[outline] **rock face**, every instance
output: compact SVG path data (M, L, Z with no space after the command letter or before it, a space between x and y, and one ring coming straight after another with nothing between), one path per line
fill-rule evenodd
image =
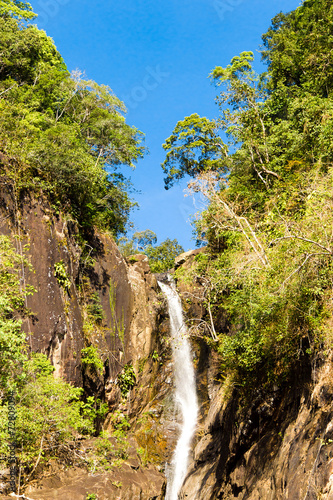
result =
M20 210L14 210L15 204L9 192L1 194L0 204L4 216L1 221L0 231L4 234L10 234L16 237L17 252L28 256L33 270L25 269L22 279L35 288L35 293L27 297L27 305L33 313L32 318L26 319L24 325L28 342L33 350L48 353L56 368L56 373L65 377L70 381L82 386L82 376L80 368L80 352L84 346L82 334L82 318L78 302L78 298L74 284L78 271L78 261L80 252L70 233L70 225L60 218L54 218L49 206L41 199L37 200L26 198ZM54 274L54 265L62 260L70 271L72 283L69 294L65 294L59 285ZM25 246L29 248L28 253Z
M155 447L143 456L144 465L139 464L133 469L130 463L124 462L121 469L97 478L73 469L71 480L65 480L65 475L53 474L49 481L40 480L31 497L37 499L47 498L70 499L84 498L92 483L99 492L98 498L146 499L161 498L166 478L159 469L163 469L169 451L166 436L168 432L159 421L169 422L161 401L169 395L172 385L170 375L169 350L167 341L168 323L164 306L155 277L150 272L147 258L139 255L126 262L111 237L93 232L87 242L78 246L78 232L75 223L54 212L44 198L36 199L27 196L18 204L9 190L0 193L0 233L11 236L19 252L30 260L31 268L24 269L22 280L34 287L35 292L27 298L27 306L32 312L32 316L24 320L23 326L31 350L46 353L55 367L55 376L61 376L75 385L84 387L86 395L96 395L109 403L109 414L104 425L105 430L109 428L113 412L117 409L129 419L138 438L135 442L137 447L143 450L152 440ZM81 349L89 344L97 347L104 364L104 374L99 377L81 363ZM121 395L117 377L128 363L134 368L137 383L125 402ZM57 275L57 266L62 270L69 281L65 288ZM135 447L131 459L138 460ZM145 424L136 424L142 417ZM166 367L161 366L162 356Z
M241 411L236 389L224 384L211 400L208 415L204 420L203 429L194 448L194 455L182 492L183 498L194 498L199 500L228 499L235 498L257 500L291 499L296 500L324 498L333 499L333 474L332 375L332 360L328 360L322 367L317 375L316 381L311 380L310 372L299 373L294 386L265 395L258 392L252 393L252 400Z
M197 255L203 251L207 247L202 247L197 249L188 251L181 254L175 258L175 269L176 269L187 262L189 260L191 261L192 259L191 258Z
M56 368L56 374L77 385L83 385L81 358L81 351L86 341L91 342L98 347L106 367L106 376L108 380L115 380L125 363L132 362L137 365L141 359L148 357L154 348L158 311L154 304L158 291L156 279L150 272L147 257L140 255L130 265L124 260L112 238L97 233L91 234L89 242L80 247L77 242L77 228L73 222L55 214L45 199L25 198L16 210L11 192L1 192L0 197L0 209L3 217L0 217L0 230L2 234L12 235L17 247L17 251L27 257L31 264L31 269L25 269L22 279L34 287L35 292L27 297L27 306L32 312L32 317L25 319L23 327L27 334L27 340L33 351L46 352ZM86 307L90 305L92 295L101 308L103 317L99 322L101 327L99 332L97 327L88 332L84 323L86 318ZM64 289L56 276L56 267L61 263L70 283L69 289Z
M46 500L60 499L67 500L86 500L87 495L95 494L98 500L135 500L162 500L164 479L153 467L149 467L143 470L134 470L128 465L122 467L121 471L114 470L108 473L96 474L88 474L84 471L75 469L70 469L65 472L50 475L48 478L44 478L38 487L29 487L26 491L26 496L31 499Z

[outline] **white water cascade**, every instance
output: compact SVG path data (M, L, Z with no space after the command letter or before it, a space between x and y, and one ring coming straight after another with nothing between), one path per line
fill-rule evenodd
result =
M181 431L168 473L168 478L166 494L166 500L178 500L178 495L183 484L186 475L191 442L196 427L198 412L198 407L195 382L195 375L192 360L190 345L187 336L187 329L183 317L181 302L173 283L169 285L158 282L161 289L167 299L171 326L171 338L174 367L175 387L175 398L182 415L182 426Z

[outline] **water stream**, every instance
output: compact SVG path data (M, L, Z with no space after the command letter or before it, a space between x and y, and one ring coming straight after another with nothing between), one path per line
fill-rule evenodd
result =
M175 389L175 395L176 403L180 410L182 417L182 421L181 432L174 453L171 464L168 469L167 480L166 500L178 500L178 496L186 475L188 463L191 441L196 427L198 412L198 407L195 382L195 375L192 360L190 345L187 336L187 329L184 322L181 302L173 283L167 284L159 282L160 287L167 299L170 319L172 348L174 367Z

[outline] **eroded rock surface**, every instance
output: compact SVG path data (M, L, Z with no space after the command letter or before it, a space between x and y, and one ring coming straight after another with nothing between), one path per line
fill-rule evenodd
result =
M241 408L236 389L224 384L211 400L208 414L194 446L194 454L182 492L182 498L201 500L216 500L220 499L275 500L288 499L292 500L333 499L333 409L332 400L333 380L332 361L328 360L317 374L315 381L311 380L310 370L295 374L294 384L264 395L259 389L253 392L251 401Z
M38 491L31 489L30 496L35 499L60 498L84 498L92 487L98 494L98 498L145 499L161 498L165 478L163 471L171 446L168 441L174 413L163 404L170 396L172 382L166 311L155 277L150 272L147 258L140 255L128 262L123 258L111 237L93 232L84 247L78 245L77 228L73 222L54 212L44 198L36 199L27 197L17 206L10 191L0 193L0 232L11 236L17 244L17 251L29 259L32 268L24 271L24 280L35 288L35 293L28 297L27 305L34 314L22 325L32 350L46 353L56 368L55 374L78 386L83 386L87 395L96 395L109 403L109 414L104 424L105 431L112 427L110 420L116 409L131 422L129 437L134 443L131 464L125 463L109 472L94 474L72 468L39 482ZM81 349L89 343L97 347L104 364L104 374L98 375L81 364ZM127 364L133 365L136 377L136 385L125 399L121 397L117 377ZM87 310L92 296L103 312L97 328L85 325ZM61 262L71 285L66 290L56 277L55 266ZM144 465L132 467L140 458L137 449L143 453Z
M32 500L86 500L88 494L95 494L98 500L159 500L163 498L164 485L165 481L164 476L156 471L153 467L135 470L128 465L122 467L120 471L114 470L107 473L97 473L93 474L77 469L68 469L67 471L51 475L40 481L37 487L32 486L27 489L25 494Z

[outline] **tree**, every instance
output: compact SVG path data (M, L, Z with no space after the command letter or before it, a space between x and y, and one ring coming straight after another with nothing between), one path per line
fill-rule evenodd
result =
M173 184L181 179L186 175L193 177L201 172L208 170L219 170L223 169L227 153L227 148L218 134L219 126L217 122L209 120L196 114L193 114L183 120L178 122L171 136L167 139L163 145L164 150L167 151L166 158L162 165L163 172L167 175L164 180L165 184L165 189L169 189Z
M156 234L150 230L143 231L134 233L130 240L125 237L121 237L118 241L118 245L121 252L126 258L136 253L142 253L148 256L150 267L153 273L163 272L171 269L174 265L174 259L181 253L185 251L175 238L174 240L167 239L156 247L157 239Z
M80 71L70 75L52 40L42 31L33 26L21 26L14 18L0 16L0 119L1 149L10 161L2 166L2 172L17 194L26 189L41 188L55 207L71 214L78 222L83 231L94 225L102 229L108 229L116 236L125 232L131 209L137 204L129 197L132 190L131 184L120 170L122 166L134 167L134 163L144 154L143 133L125 123L125 106L113 93L109 87L82 78Z
M221 115L218 121L210 121L206 118L201 118L197 115L192 115L178 123L171 137L167 139L163 146L168 152L161 169L168 175L164 182L167 189L176 181L186 174L195 177L207 171L217 171L221 177L228 175L231 181L233 173L241 163L245 178L256 178L266 189L271 183L273 178L279 179L279 174L269 168L270 159L265 120L265 98L268 96L259 79L252 69L253 52L244 52L234 58L226 68L216 67L209 75L218 87L223 86L227 87L219 95L217 100L221 110ZM228 156L228 148L217 134L219 130L223 130L231 140L229 145L233 148L238 145L242 145L232 156ZM232 110L225 108L225 104L231 106Z
M134 233L133 238L133 242L137 244L136 245L139 251L143 251L145 250L147 246L156 244L157 240L157 238L156 234L152 231L148 229L147 230L139 232Z
M320 97L329 97L332 91L333 83L333 72L331 63L332 57L333 30L332 26L333 14L333 8L330 0L305 0L300 7L288 14L280 13L273 18L271 27L263 36L264 48L262 55L264 60L268 65L270 80L270 88L278 91L280 98L282 93L286 96L294 95L300 88Z
M270 29L263 37L265 46L263 56L268 65L268 72L257 76L252 69L253 53L245 52L233 58L227 67L216 67L210 75L220 92L217 99L220 109L218 129L226 132L229 142L229 158L222 153L215 156L216 168L195 168L187 170L194 178L188 186L195 192L199 191L208 199L207 208L198 216L197 229L209 241L205 253L197 256L187 279L197 278L204 284L207 313L215 331L223 370L237 378L240 384L262 381L267 385L284 381L295 366L317 352L322 342L330 343L330 330L325 311L330 310L333 248L332 223L333 104L332 97L333 80L331 64L333 31L333 5L328 0L306 0L293 12L276 16ZM178 143L174 160L179 162L173 170L169 169L170 184L186 171L186 165L199 165L190 162L182 164L180 160L188 158L187 143ZM180 123L190 125L179 130L179 137L191 137L190 120L186 119Z
M62 82L69 74L62 58L55 46L53 40L35 26L24 27L15 19L0 16L0 71L1 89L12 87L16 81L17 86L28 84L34 86L40 83L37 89L33 87L34 93L34 101L37 94L39 98L47 96L49 100L56 98L60 99ZM52 77L48 72L53 70ZM53 81L58 78L56 82Z
M171 240L168 238L163 242L159 245L155 247L151 245L147 246L144 253L148 256L150 266L152 273L158 273L168 271L174 267L174 263L175 257L184 252L183 247L178 243L177 239Z
M81 400L83 390L72 386L63 380L53 376L54 368L44 354L33 353L30 359L23 364L23 372L24 376L18 386L16 396L16 412L17 416L15 430L18 465L21 478L25 483L32 477L39 464L48 460L49 456L57 456L60 449L70 441L73 442L79 432L85 434L90 434L94 432L94 420L96 412L92 401L86 403ZM7 432L8 423L7 418L8 408L6 402L0 401L0 434L2 438L0 445L0 452L7 455L9 438Z
M259 181L259 185L268 189L274 179L279 179L280 175L270 168L270 155L267 131L267 118L268 112L265 106L265 101L267 97L267 92L259 77L252 69L251 64L254 58L253 52L243 52L239 56L235 56L226 68L217 67L209 74L219 88L222 84L227 88L221 92L217 99L221 111L220 124L230 138L232 146L239 146L230 160L230 174L229 178L231 182L235 171L238 181L241 175L250 179L253 185L253 177ZM225 104L231 106L232 110L225 108ZM243 172L240 171L240 164Z
M121 252L125 257L127 257L136 253L143 253L148 245L152 245L156 244L157 240L156 234L152 230L147 229L147 230L136 232L133 235L131 239L129 239L125 236L118 239L118 245Z

